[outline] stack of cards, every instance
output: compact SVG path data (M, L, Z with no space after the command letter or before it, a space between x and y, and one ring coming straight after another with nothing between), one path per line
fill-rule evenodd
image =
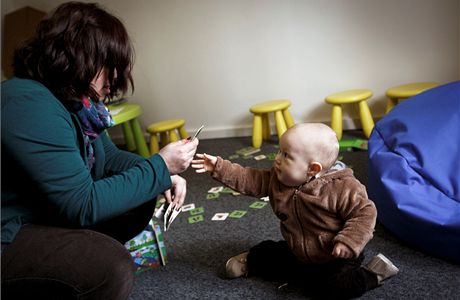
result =
M161 219L163 218L164 226L164 231L167 231L172 223L180 212L181 212L182 208L176 209L176 205L174 203L170 203L166 208L165 205L166 204L162 204L160 208L156 211L155 216L156 218Z

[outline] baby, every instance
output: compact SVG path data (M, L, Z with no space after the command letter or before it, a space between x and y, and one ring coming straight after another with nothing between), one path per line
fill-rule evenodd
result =
M296 125L285 132L280 139L280 149L270 170L264 170L241 166L221 158L206 154L196 154L197 158L191 162L197 173L210 172L213 178L241 193L259 198L269 196L271 207L279 219L283 241L265 241L253 247L249 251L228 259L226 266L227 275L231 278L246 276L258 276L272 280L285 280L292 284L299 284L310 293L330 297L348 298L357 297L380 284L384 280L396 274L398 270L384 255L378 254L366 265L361 265L364 259L363 250L373 235L377 212L374 203L368 199L366 189L353 175L353 170L346 168L340 169L332 168L338 158L339 148L337 137L330 127L320 123L305 123Z

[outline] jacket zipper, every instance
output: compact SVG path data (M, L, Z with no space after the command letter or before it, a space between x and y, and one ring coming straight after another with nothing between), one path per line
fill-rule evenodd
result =
M302 233L302 245L304 249L304 253L307 259L310 260L311 260L307 252L307 245L305 242L304 238L305 236L304 231L298 211L298 198L297 194L300 192L301 184L295 191L293 196L294 204L294 209L297 220Z

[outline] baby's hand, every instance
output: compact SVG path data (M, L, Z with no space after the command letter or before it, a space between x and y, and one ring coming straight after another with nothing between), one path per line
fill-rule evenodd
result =
M353 258L354 254L352 250L346 245L342 243L338 242L337 242L334 247L332 254L334 257L348 259Z
M209 172L213 172L217 161L217 157L205 153L201 154L197 153L196 155L197 159L192 160L192 165L191 163L192 168L196 169L196 173L203 173L207 171Z

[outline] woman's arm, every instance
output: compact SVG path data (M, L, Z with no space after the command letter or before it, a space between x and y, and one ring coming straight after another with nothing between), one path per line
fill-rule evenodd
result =
M112 141L105 132L100 134L100 139L103 146L105 157L105 163L104 170L106 175L110 175L117 174L123 171L133 167L140 162L144 161L146 159L136 154L119 149Z
M123 213L151 199L171 187L171 181L169 172L162 158L158 155L145 159L115 175L98 180L93 179L87 166L81 155L78 134L70 115L64 107L50 92L43 88L20 91L19 87L12 87L9 92L2 90L2 96L9 95L2 104L2 147L13 156L18 165L30 179L43 197L57 212L61 217L71 223L82 226L87 226ZM130 164L128 159L125 166Z

